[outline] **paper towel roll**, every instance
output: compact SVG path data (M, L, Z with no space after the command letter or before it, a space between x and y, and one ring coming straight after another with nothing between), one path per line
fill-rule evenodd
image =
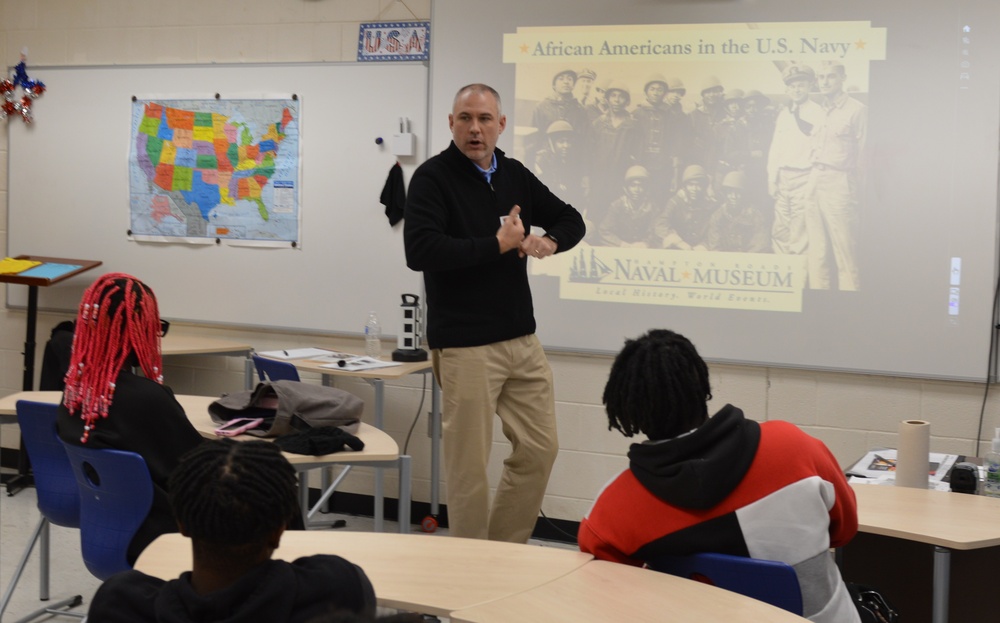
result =
M899 441L895 474L895 485L909 487L926 489L928 485L929 473L929 457L930 423L922 420L905 420L900 423L899 430Z

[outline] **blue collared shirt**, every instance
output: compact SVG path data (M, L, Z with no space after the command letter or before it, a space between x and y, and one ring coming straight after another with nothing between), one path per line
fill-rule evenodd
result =
M478 164L474 162L474 164L479 171L483 174L487 182L491 184L491 178L492 174L496 171L497 167L497 161L495 151L492 155L491 164L489 170L481 168Z

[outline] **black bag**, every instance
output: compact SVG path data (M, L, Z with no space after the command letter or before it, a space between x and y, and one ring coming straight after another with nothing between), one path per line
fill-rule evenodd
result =
M898 623L899 619L897 612L877 590L869 586L847 582L846 586L853 602L859 612L862 623Z

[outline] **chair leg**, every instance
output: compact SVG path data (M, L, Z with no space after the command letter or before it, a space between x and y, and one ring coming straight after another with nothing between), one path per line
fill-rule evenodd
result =
M50 524L46 520L40 534L39 551L39 571L40 575L39 580L39 600L46 601L50 598L49 589L49 580L50 576L49 572L50 552Z
M42 517L36 527L23 553L21 558L0 602L0 616L1 618L9 602L32 551L42 532L48 526L48 520Z
M14 573L0 602L0 619L8 605L18 582L25 568L36 542L40 542L41 569L40 588L40 599L44 601L49 598L48 590L49 580L49 521L42 517L36 527L25 549ZM73 608L81 605L83 601L81 595L77 595L48 605L20 619L15 623L26 623L45 614L86 618L84 613L67 612L64 608Z
M65 599L37 610L18 620L14 623L27 623L43 615L64 616L78 618L82 620L87 618L85 613L71 612L62 608L73 608L81 605L83 601L80 595L75 596Z

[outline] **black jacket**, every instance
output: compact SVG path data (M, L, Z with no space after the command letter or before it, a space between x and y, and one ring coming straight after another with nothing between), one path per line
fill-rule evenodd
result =
M266 622L304 623L332 609L344 609L370 616L375 612L375 596L371 583L361 568L338 556L314 555L290 562L271 560L254 569L230 587L205 595L196 594L190 583L190 572L186 572L179 578L168 582L136 571L128 571L113 576L98 589L89 608L88 621L95 623L246 623Z
M526 233L535 225L558 240L558 253L576 246L586 231L579 211L558 198L521 163L496 150L497 166L490 184L471 160L453 143L446 150L428 160L417 169L410 182L405 212L404 236L407 264L410 268L424 273L428 311L426 330L430 348L479 346L535 333L532 300L527 274L527 258L519 258L516 249L501 255L496 237L501 221L515 205L519 206Z

